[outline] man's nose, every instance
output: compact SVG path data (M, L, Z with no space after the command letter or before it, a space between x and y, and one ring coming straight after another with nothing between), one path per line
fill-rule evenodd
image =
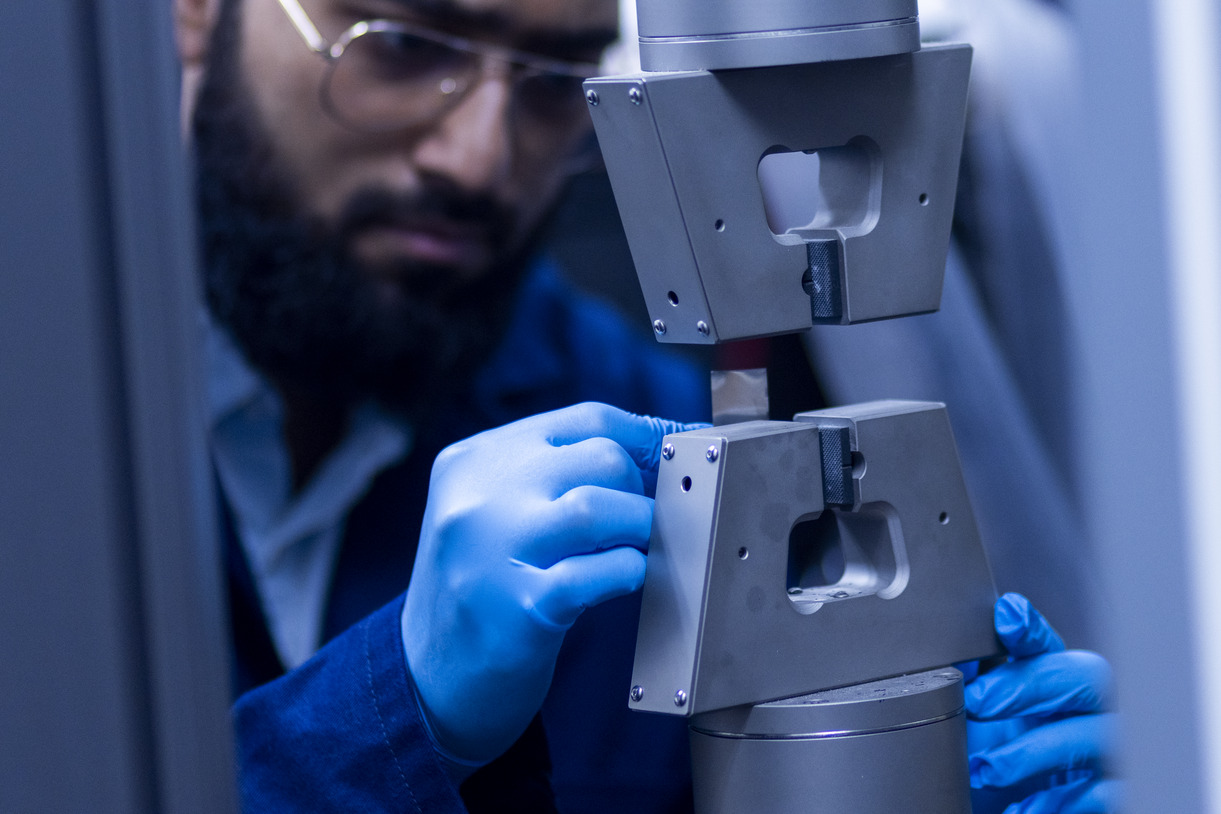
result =
M513 79L507 66L494 67L485 63L485 67L477 81L477 85L468 91L457 105L443 112L432 127L418 141L415 148L415 162L419 171L444 177L461 188L471 191L486 191L508 177L512 166L515 142L510 116L513 99Z

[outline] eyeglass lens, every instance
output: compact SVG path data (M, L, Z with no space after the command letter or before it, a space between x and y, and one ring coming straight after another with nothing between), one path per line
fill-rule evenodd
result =
M387 130L424 121L454 102L480 80L484 56L390 25L369 30L351 39L332 66L324 88L326 102L341 119L362 129ZM587 122L580 76L514 65L515 112L525 119L525 123L578 128Z

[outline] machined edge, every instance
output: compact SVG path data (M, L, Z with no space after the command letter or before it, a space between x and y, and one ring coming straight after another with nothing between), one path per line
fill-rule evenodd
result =
M952 719L964 713L965 705L942 715L907 723L883 727L803 733L782 734L731 733L703 729L693 725L689 726L692 732L712 737L737 740L812 740L864 736L902 731L938 723Z
M652 36L640 35L639 40L641 45L661 45L685 43L709 43L735 41L768 40L790 37L802 37L858 31L863 31L918 24L918 17L911 17L901 19L853 24L799 28L794 29L677 36Z
M648 72L699 70L725 70L871 58L916 52L921 49L919 20L916 16L902 19L856 24L767 31L681 36L643 36L639 38L642 69Z

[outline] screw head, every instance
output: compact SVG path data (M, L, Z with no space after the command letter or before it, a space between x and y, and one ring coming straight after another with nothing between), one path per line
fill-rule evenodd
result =
M675 705L679 707L685 706L687 702L687 695L685 691L680 689L675 693L674 700Z
M704 336L708 336L710 332L709 325L708 327L707 323L701 320L697 322L697 330L700 334Z
M586 92L585 97L590 106L597 106L600 102L599 94L594 90L591 89Z
M667 330L665 323L661 320L656 320L653 324L653 328L656 334L660 336L665 334Z
M662 449L662 455L664 459L668 460L672 459L675 453L675 449L672 443L666 443Z
M711 463L716 462L719 456L719 449L715 446L710 446L706 452L706 459Z
M643 687L636 685L631 688L630 695L631 702L639 702L642 700L644 692Z
M641 91L638 87L632 87L628 92L629 100L635 105L641 105L643 100L643 95Z

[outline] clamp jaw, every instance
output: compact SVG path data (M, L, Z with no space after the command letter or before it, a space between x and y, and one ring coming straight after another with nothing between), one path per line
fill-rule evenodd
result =
M963 135L971 48L961 44L919 48L913 3L836 2L732 4L731 21L748 28L779 24L764 12L787 4L789 12L826 16L836 6L844 19L863 14L867 6L892 5L896 20L866 21L858 26L799 27L816 20L797 20L770 38L759 35L644 36L644 24L658 15L658 4L641 1L642 55L667 68L587 81L587 99L656 335L660 341L705 344L807 330L812 324L853 323L935 311L939 305ZM695 5L705 25L713 25L721 4L671 3L665 17L695 25L681 10ZM801 44L803 60L793 65L770 62ZM742 66L748 54L756 66Z
M654 329L659 341L705 344L807 330L813 324L852 323L935 311L939 305L952 216L971 53L969 46L951 45L873 59L717 72L701 71L590 80L586 86L591 111Z
M990 620L995 593L967 494L945 408L936 402L882 401L797 415L794 422L756 421L684 432L667 437L660 469L630 704L635 709L688 716L906 674L994 654L998 648Z

